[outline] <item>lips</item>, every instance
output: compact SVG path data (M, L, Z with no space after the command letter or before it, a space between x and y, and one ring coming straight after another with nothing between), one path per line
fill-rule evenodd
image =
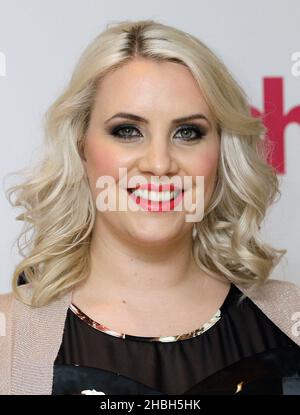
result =
M149 211L163 212L172 210L182 201L183 197L184 190L182 189L177 192L171 190L171 192L175 192L171 200L155 200L146 198L145 199L139 195L138 197L134 192L138 187L133 189L127 189L130 198L138 205L144 210ZM169 186L168 189L173 188ZM149 188L152 189L152 187Z
M139 185L135 186L137 187L131 188L126 189L131 193L137 189L144 190L159 192L168 191L175 191L180 192L181 190L183 194L184 190L179 187L172 184L163 184L157 185L149 183L146 184Z

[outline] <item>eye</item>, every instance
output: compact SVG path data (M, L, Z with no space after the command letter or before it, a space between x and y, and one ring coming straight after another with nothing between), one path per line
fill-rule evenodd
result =
M178 131L177 129L177 133L180 132L182 137L178 137L184 141L189 141L187 142L196 141L202 139L207 133L206 129L203 127L199 127L196 125L189 125L181 127ZM191 134L195 133L194 134L194 135Z
M129 133L133 130L139 131L137 129L137 128L131 125L121 125L123 126L118 126L112 129L110 132L111 135L122 138L129 141L130 139L134 137L139 137L136 135L132 135Z
M197 125L186 125L181 127L181 128L177 130L176 135L179 133L181 134L180 139L186 142L189 142L201 140L207 133L207 131L204 127L200 127ZM136 134L132 135L132 131L139 131L135 126L131 125L119 125L108 132L112 135L118 137L127 141L132 141L131 139L135 137L139 137L142 135L139 133L137 136ZM176 136L173 138L178 139Z

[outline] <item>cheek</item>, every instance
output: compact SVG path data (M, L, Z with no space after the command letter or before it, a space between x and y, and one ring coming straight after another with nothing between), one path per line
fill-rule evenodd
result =
M204 176L204 179L207 187L208 186L214 182L216 176L218 164L218 158L214 156L212 157L208 157L201 159L200 160L200 165L197 170L196 175Z
M208 152L199 154L195 154L193 159L191 163L190 164L190 170L192 170L192 175L197 176L203 176L208 180L214 177L216 173L218 165L218 153L217 151L215 152Z
M101 176L111 176L117 183L119 176L119 168L124 166L124 161L122 155L116 151L116 148L110 143L99 143L99 140L92 139L94 138L90 138L86 141L85 152L86 157L87 161L86 164L86 169L89 181L93 189L93 193L96 189L95 186L98 178Z
M193 177L198 176L204 176L204 184L205 200L207 201L210 197L214 189L217 175L218 163L219 158L217 149L213 150L215 151L209 152L203 152L200 154L196 154L194 159L190 166L191 174Z

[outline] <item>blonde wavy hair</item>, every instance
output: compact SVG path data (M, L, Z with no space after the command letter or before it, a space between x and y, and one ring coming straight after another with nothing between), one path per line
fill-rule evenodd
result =
M250 106L245 93L218 57L200 40L188 33L153 20L126 21L109 23L103 32L94 39L82 54L66 88L45 113L45 135L41 153L33 165L20 171L24 179L22 183L11 187L5 192L11 206L23 208L23 212L17 216L17 220L24 221L24 226L17 240L19 252L24 259L17 265L13 274L12 289L18 299L34 307L40 307L59 297L87 277L89 270L89 249L96 211L82 161L84 138L98 85L104 75L137 57L159 61L169 61L184 65L189 69L199 85L216 123L220 139L220 155L215 190L205 211L203 220L195 225L197 233L193 241L193 255L198 266L212 276L219 276L239 285L252 285L264 282L286 251L273 248L261 240L259 233L267 209L280 193L278 180L275 170L266 161L270 147L264 138L265 130L261 120L251 116ZM30 300L23 297L17 282L21 274L32 284L33 294Z

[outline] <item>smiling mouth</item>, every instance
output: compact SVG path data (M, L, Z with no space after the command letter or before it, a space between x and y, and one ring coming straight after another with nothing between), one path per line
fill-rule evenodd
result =
M176 190L168 191L157 191L147 190L135 188L126 188L130 198L131 199L144 210L149 211L162 212L171 211L175 209L181 203L183 199L184 189L177 188Z
M182 190L180 191L173 192L173 197L169 200L172 200L177 197L181 192L182 196L184 193L184 189L180 189ZM135 188L127 188L127 192L130 194L131 194L136 190L138 189ZM157 194L161 194L165 192L161 191L163 192L152 191L151 192ZM149 200L151 199L146 199ZM150 191L148 192L150 193Z

